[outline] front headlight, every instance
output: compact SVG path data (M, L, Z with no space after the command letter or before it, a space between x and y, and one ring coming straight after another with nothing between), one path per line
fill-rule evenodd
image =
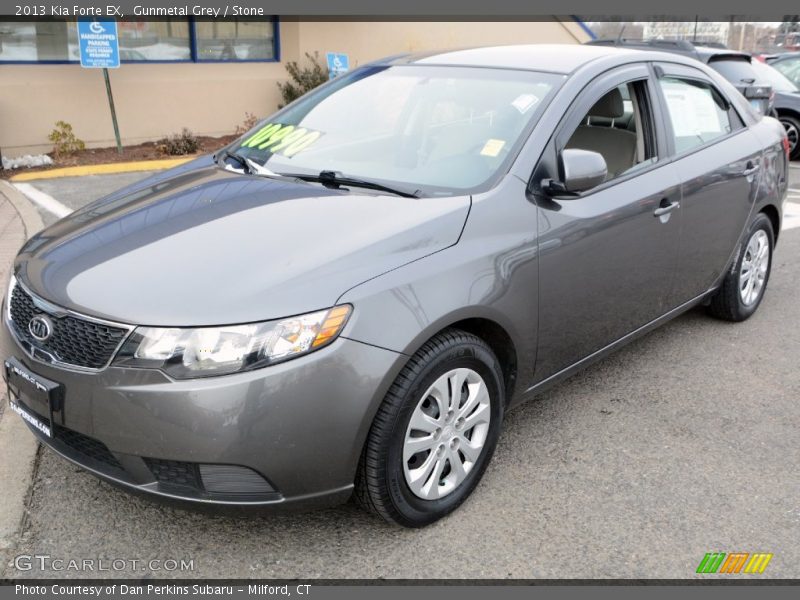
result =
M341 305L329 309L276 321L255 324L202 328L166 328L138 327L121 348L114 361L115 365L160 369L176 379L183 379L228 374L262 367L302 355L321 348L335 340L343 328L351 311L350 305Z

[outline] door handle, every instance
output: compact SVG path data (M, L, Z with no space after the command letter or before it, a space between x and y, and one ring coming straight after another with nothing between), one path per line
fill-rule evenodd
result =
M755 164L751 161L748 161L746 168L742 174L746 177L755 174L759 170L760 166L759 164Z
M653 213L655 217L659 217L669 213L669 212L680 207L680 202L675 201L665 205L665 201L662 201L662 205L657 208Z

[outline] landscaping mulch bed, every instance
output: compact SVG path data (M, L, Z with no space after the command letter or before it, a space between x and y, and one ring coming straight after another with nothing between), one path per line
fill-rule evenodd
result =
M39 171L45 171L57 168L123 162L155 160L177 158L181 157L166 154L160 151L156 142L147 142L141 144L123 146L123 153L119 154L115 146L109 147L88 149L77 152L73 155L56 160L53 165L37 167L13 169L0 169L0 178L7 179L18 174ZM236 134L219 137L197 136L200 146L199 154L211 153L236 139Z

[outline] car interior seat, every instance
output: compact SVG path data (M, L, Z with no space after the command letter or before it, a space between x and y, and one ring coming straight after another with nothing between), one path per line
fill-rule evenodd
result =
M613 126L613 120L622 118L625 114L623 98L619 89L615 88L598 100L588 113L586 121L577 128L567 143L565 148L572 148L588 150L600 153L606 161L609 179L631 168L636 164L637 150L637 134L627 128L621 129ZM596 117L602 124L593 122Z

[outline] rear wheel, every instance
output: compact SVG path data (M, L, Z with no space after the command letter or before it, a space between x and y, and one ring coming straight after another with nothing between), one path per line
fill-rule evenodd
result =
M786 115L781 115L779 119L785 130L789 143L790 159L794 160L800 158L800 144L798 143L800 140L800 120L792 116Z
M742 321L750 317L758 308L766 289L771 268L772 251L774 247L774 235L769 218L761 212L754 220L749 228L734 264L727 274L722 284L711 300L708 311L712 316L731 321Z
M454 329L445 331L428 342L411 358L390 389L373 422L360 462L356 482L355 498L362 507L378 514L388 521L408 527L420 527L436 521L455 509L468 497L479 481L493 453L501 426L504 402L501 368L493 352L479 337Z

